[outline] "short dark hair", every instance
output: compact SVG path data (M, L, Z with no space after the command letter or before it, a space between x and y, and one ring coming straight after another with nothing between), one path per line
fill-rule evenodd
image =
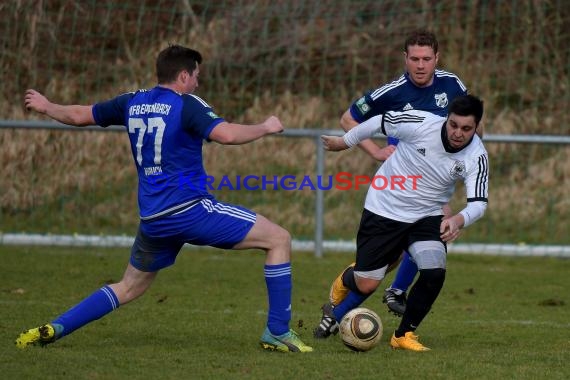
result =
M410 33L406 39L404 45L404 50L407 54L409 46L417 45L422 46L430 46L433 50L434 54L437 54L438 50L438 42L436 37L434 33L426 29L417 29Z
M456 97L451 103L448 110L449 114L453 113L460 116L473 116L477 125L478 125L483 115L484 108L483 101L477 97L469 94Z
M158 84L170 83L174 82L177 76L181 71L186 70L191 73L195 70L198 64L201 64L202 60L202 56L198 51L178 45L170 45L161 51L158 56L156 62L156 73Z

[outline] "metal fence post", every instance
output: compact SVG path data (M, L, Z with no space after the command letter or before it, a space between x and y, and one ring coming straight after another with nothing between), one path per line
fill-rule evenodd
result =
M323 256L323 242L324 220L324 190L318 185L316 190L315 211L315 257L319 258ZM318 134L314 139L317 153L316 155L317 159L316 166L317 178L317 182L324 177L324 150L322 142Z

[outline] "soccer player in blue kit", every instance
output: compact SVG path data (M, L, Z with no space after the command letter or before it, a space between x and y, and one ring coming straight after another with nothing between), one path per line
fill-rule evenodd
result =
M160 270L173 264L184 243L238 250L258 248L266 252L264 271L269 305L267 324L259 342L264 349L286 352L308 352L312 351L289 326L291 315L291 237L288 231L258 214L245 208L217 201L206 189L206 173L203 166L202 147L204 140L228 145L248 143L264 136L282 132L284 126L275 115L256 125L245 125L228 122L216 114L204 100L192 94L198 86L199 68L203 58L199 52L179 45L171 45L160 52L156 61L157 86L151 89L122 94L110 100L92 105L61 105L53 103L36 90L27 90L25 97L26 107L63 123L77 126L98 125L105 127L112 125L126 126L138 175L138 203L140 211L140 222L127 267L122 279L117 283L104 286L50 322L22 333L16 340L16 346L21 348L52 343L142 295L150 286Z
M458 96L467 94L467 89L459 78L452 73L436 69L439 58L438 43L436 36L428 30L418 29L409 34L404 43L404 53L406 72L396 80L381 86L356 100L342 116L340 122L342 128L346 131L371 118L389 111L400 111L419 110L429 112L439 116L447 116L449 102ZM399 316L404 314L406 302L406 292L418 272L417 266L408 253L404 252L401 263L393 283L385 290L383 299L390 311ZM331 288L328 304L324 305L321 322L314 332L315 338L325 338L338 332L338 326L332 316L332 309L341 302L348 291L345 287L337 286ZM387 147L381 148L372 140L365 140L358 145L372 157L379 161L386 161L394 151L399 139L387 137ZM446 214L452 213L449 207L444 207ZM481 137L482 125L477 132Z

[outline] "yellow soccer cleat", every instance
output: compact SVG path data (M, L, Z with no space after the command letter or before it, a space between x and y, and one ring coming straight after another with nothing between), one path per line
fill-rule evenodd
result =
M50 343L53 343L56 339L55 334L55 330L51 324L46 324L39 327L33 328L21 333L15 342L17 348L24 349L31 345L37 345L44 346Z
M346 268L343 271L340 275L336 277L331 286L329 294L329 300L331 304L335 306L339 304L348 295L349 289L345 286L344 286L342 278L345 272L350 268L354 267L355 263L353 262Z
M404 336L397 338L394 333L391 338L390 344L393 349L402 349L419 352L430 351L430 348L423 346L418 340L419 337L410 331L406 332Z

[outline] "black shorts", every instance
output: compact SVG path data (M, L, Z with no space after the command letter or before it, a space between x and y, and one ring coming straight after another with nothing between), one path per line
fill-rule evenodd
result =
M364 209L363 212L357 236L357 247L356 262L354 270L358 272L366 272L380 269L397 261L403 251L408 249L411 244L418 241L439 241L444 244L440 237L440 226L443 216L431 216L423 218L413 223L405 223L386 218Z

